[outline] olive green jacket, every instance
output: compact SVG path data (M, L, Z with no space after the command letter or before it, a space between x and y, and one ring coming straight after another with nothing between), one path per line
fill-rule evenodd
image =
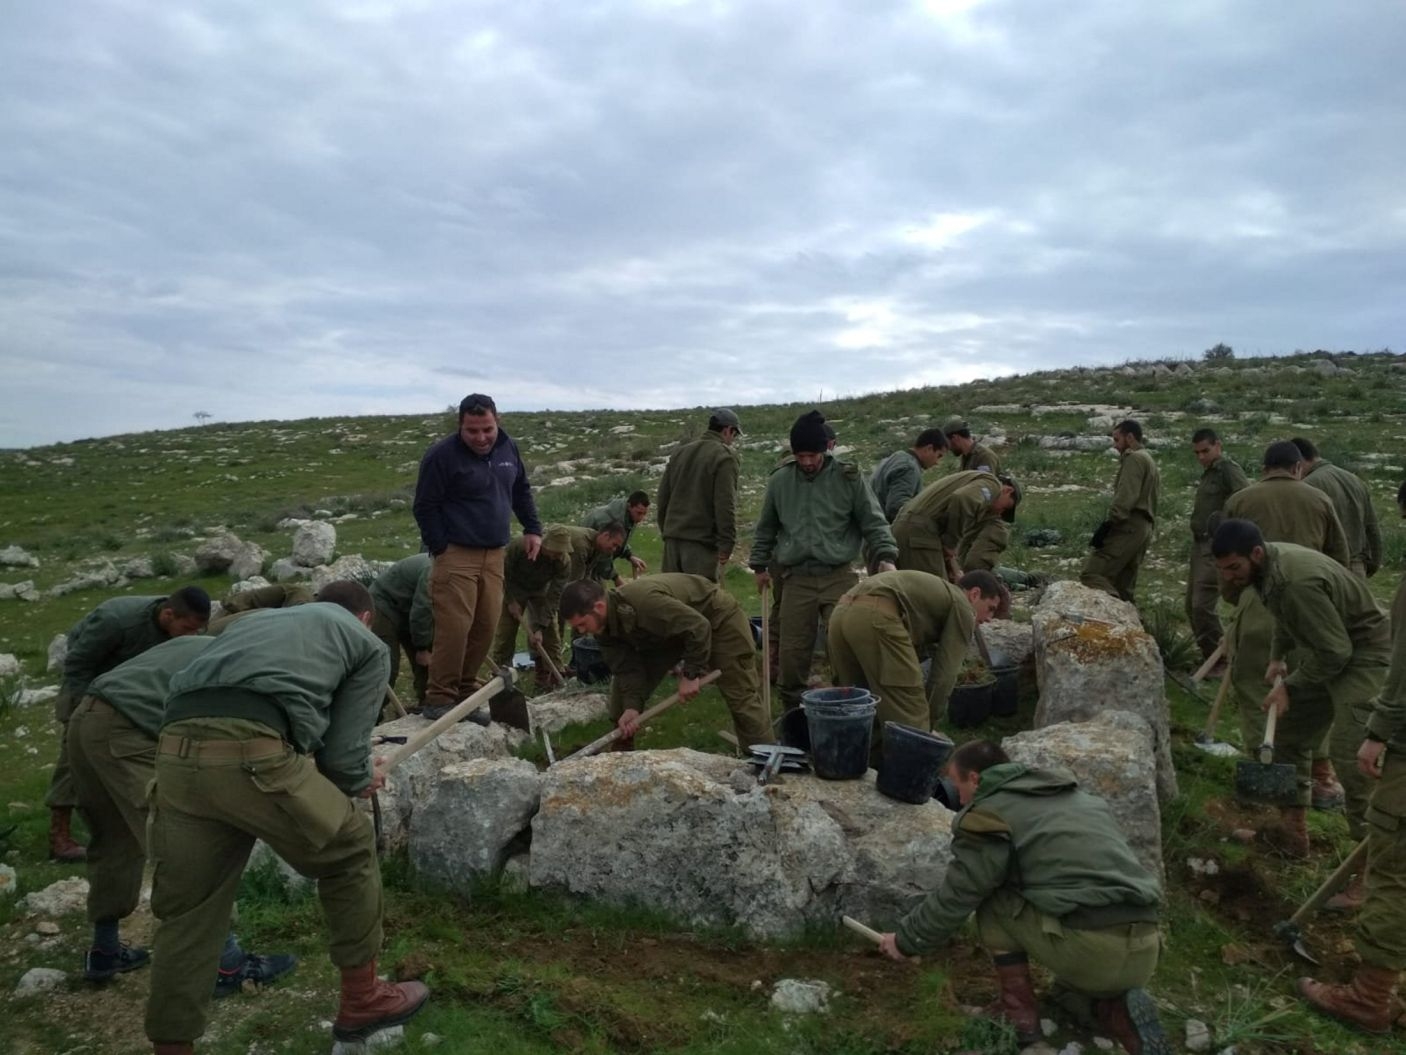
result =
M369 786L372 776L370 738L384 700L389 674L389 656L384 643L348 611L336 604L318 603L272 610L235 624L171 678L163 725L196 717L252 718L283 732L297 752L315 756L319 771L350 796Z
M124 662L94 679L88 687L88 695L104 700L139 730L153 740L157 739L163 720L164 708L171 678L217 639L202 635L187 635L169 639Z
M435 625L432 606L429 596L429 579L434 559L427 553L419 553L394 563L377 576L370 588L377 613L386 617L401 631L408 627L414 648L419 651L430 650L433 646Z
M158 624L158 616L166 597L131 596L112 598L101 603L81 619L68 633L68 648L64 662L62 692L75 704L86 694L92 679L170 638Z
M1375 737L1388 743L1392 751L1397 753L1406 752L1406 577L1403 577L1394 596L1390 614L1392 648L1390 666L1386 681L1378 699L1374 701L1372 713L1367 723L1367 731Z
M1341 467L1320 459L1305 474L1303 482L1323 492L1331 501L1345 534L1352 563L1361 563L1370 577L1381 567L1383 557L1382 540L1377 517L1367 486L1359 477Z
M898 548L878 503L856 466L826 454L821 468L812 476L807 476L793 460L776 468L769 478L749 562L752 568L763 572L773 558L784 568L828 566L832 568L853 563L860 553L861 540L867 544L875 561L895 561Z
M1316 550L1327 555L1345 567L1350 565L1350 553L1345 534L1331 502L1322 492L1308 487L1290 475L1270 475L1236 492L1226 501L1224 514L1227 519L1248 519L1257 525L1267 542L1285 542Z
M1253 585L1275 621L1273 656L1284 657L1294 650L1296 663L1284 680L1292 695L1294 688L1329 686L1342 673L1352 667L1384 667L1390 658L1391 644L1388 620L1377 604L1364 580L1319 551L1288 543L1266 543L1266 557Z
M1193 539L1200 541L1208 539L1217 525L1228 499L1237 492L1249 486L1249 480L1241 467L1228 457L1223 456L1204 469L1195 493L1190 523Z
M948 940L983 902L1002 888L1013 889L1038 912L1061 920L1075 914L1065 925L1093 929L1081 916L1102 914L1121 923L1156 920L1161 894L1160 882L1140 864L1104 800L1079 790L1075 778L1065 771L1033 769L1014 762L986 768L972 800L953 820L952 857L942 883L897 925L897 945L909 956L933 949Z
M960 456L959 465L959 471L983 471L999 476L1001 469L1001 464L998 458L991 449L980 443L975 442L966 454Z
M923 468L910 448L893 453L880 462L871 475L870 486L887 520L892 523L904 503L914 497L922 488Z
M526 609L528 626L534 631L544 629L555 622L561 593L567 583L585 577L599 553L595 546L597 531L584 527L550 524L545 527L539 552L535 560L528 560L523 536L518 536L505 548L505 601L519 603Z
M614 523L620 525L624 531L623 541L613 554L599 554L591 569L592 575L597 579L612 580L615 576L614 561L621 559L628 560L634 555L628 543L636 525L629 515L627 501L628 496L622 496L591 510L583 518L582 525L598 533Z
M1010 532L1008 523L998 515L981 520L973 530L964 535L957 548L957 562L961 571L983 570L994 571L1009 543Z
M906 505L895 522L895 530L908 533L909 545L919 548L940 548L957 552L966 538L975 541L977 535L985 530L985 522L1001 519L991 505L999 495L1002 485L994 475L980 471L954 472L934 482Z
M656 503L657 520L662 538L687 540L714 547L720 553L732 553L736 542L736 500L741 457L712 430L678 450L670 459L660 482Z
M604 627L595 635L612 675L612 696L627 709L641 709L654 685L649 680L647 659L655 654L680 652L683 672L690 677L699 677L708 672L715 630L741 613L737 600L710 581L699 576L677 573L661 573L630 581L606 595L607 608Z
M1149 452L1141 447L1125 450L1121 455L1106 519L1115 524L1126 521L1136 514L1140 514L1155 526L1157 508L1160 495L1160 473Z
M852 596L875 595L889 598L897 605L900 619L907 630L919 659L931 653L933 662L927 692L930 707L936 709L943 705L951 694L973 636L975 614L970 603L959 587L927 572L912 570L899 570L868 576L847 593Z

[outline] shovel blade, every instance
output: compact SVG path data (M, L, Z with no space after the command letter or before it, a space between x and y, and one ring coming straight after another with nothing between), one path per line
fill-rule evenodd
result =
M527 732L531 731L527 701L523 693L515 688L509 687L492 697L489 702L489 715L492 720Z
M1294 766L1286 764L1268 764L1242 760L1237 762L1235 783L1237 798L1274 805L1293 805L1297 804L1298 790L1297 774Z

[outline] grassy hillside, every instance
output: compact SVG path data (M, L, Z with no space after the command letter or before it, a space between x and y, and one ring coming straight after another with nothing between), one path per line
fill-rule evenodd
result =
M781 948L754 946L729 933L688 934L664 920L487 888L469 904L418 888L400 861L388 862L390 961L415 953L438 997L411 1031L413 1051L431 1031L452 1051L878 1052L946 1050L984 1040L957 1008L989 999L992 981L969 944L916 967L893 967L829 933ZM1388 565L1372 584L1384 600L1399 579L1404 546L1393 499L1406 467L1406 360L1391 355L1314 354L1276 360L1151 364L1056 372L825 402L849 458L866 468L928 426L962 413L982 435L1004 437L997 451L1026 489L1008 562L1063 577L1076 576L1090 531L1102 517L1116 465L1110 450L1060 450L1060 438L1106 435L1110 417L1137 416L1149 436L1163 475L1163 509L1138 601L1170 657L1187 663L1182 595L1189 540L1185 525L1199 468L1190 452L1189 434L1204 423L1220 430L1230 454L1252 471L1266 442L1309 435L1329 458L1368 480L1388 542ZM19 545L41 561L38 568L0 568L0 584L33 580L41 601L0 600L0 652L18 655L24 674L0 686L8 702L18 689L55 683L44 667L48 642L99 601L118 592L158 594L184 581L170 572L209 533L224 527L282 557L290 552L291 532L276 526L285 516L314 514L337 519L338 552L388 560L416 552L419 539L408 507L419 457L428 443L452 429L452 414L216 425L0 453L0 547ZM1268 922L1285 917L1335 862L1306 867L1248 855L1223 837L1244 815L1229 803L1233 766L1189 747L1205 708L1170 684L1183 794L1163 816L1172 928L1156 987L1173 1027L1184 1014L1202 1018L1240 1052L1368 1052L1380 1049L1299 1010L1288 995L1298 969L1268 935ZM522 445L545 520L573 522L589 507L638 487L652 492L670 450L703 428L706 410L507 414L503 425ZM307 957L291 984L219 1007L207 1052L323 1052L336 995L314 900L285 894L264 877L248 878L240 930L255 947L297 949ZM2 830L17 823L7 856L23 893L80 871L45 863L42 799L55 747L49 708L0 706ZM140 1051L140 972L101 992L73 986L57 997L6 1007L15 1051ZM26 939L34 927L0 902L0 994L31 966L76 967L87 935L79 915L65 918L60 936ZM744 525L754 521L768 472L800 406L747 406L741 393ZM843 991L831 1019L785 1029L765 1004L772 980L785 976L827 978ZM644 742L718 750L726 710L712 692L663 719ZM50 596L47 591L84 571L150 557L158 577ZM1349 930L1326 923L1312 937L1341 974ZM734 563L726 583L753 613L759 611L749 573ZM1314 837L1348 848L1341 818L1314 816ZM1026 550L1023 536L1032 528L1058 528L1061 545ZM661 546L649 520L634 547L656 568ZM1001 736L1029 722L1030 699L1017 717L975 732ZM1198 879L1185 862L1192 857L1218 860L1220 876ZM565 748L601 732L585 726L565 733ZM197 580L218 597L231 583L217 576Z

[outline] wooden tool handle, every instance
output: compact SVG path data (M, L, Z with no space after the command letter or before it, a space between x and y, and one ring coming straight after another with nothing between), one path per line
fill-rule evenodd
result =
M388 684L386 692L389 699L398 717L406 717L408 712L399 699L393 687Z
M1289 922L1296 925L1315 912L1342 886L1347 878L1358 869L1365 860L1368 850L1368 841L1365 837L1354 848L1338 867L1293 915Z
M391 755L381 768L383 772L388 773L458 722L466 715L508 685L502 676L496 676L476 692L458 703L452 709L411 738L408 742Z
M1223 638L1211 654L1191 677L1192 682L1198 684L1205 678L1213 667L1224 657L1226 644Z
M1273 749L1278 717L1278 708L1272 705L1268 710L1264 740L1259 751L1259 759L1262 764L1269 764L1273 758ZM1282 677L1276 677L1273 688L1278 689L1283 683Z
M1221 682L1209 713L1205 729L1205 737L1210 740L1215 740L1215 731L1222 706L1229 692L1231 678L1227 674Z
M761 606L762 665L761 688L762 704L768 720L771 721L770 624L770 583L759 586Z
M852 931L862 936L877 945L882 941L882 934L846 914L842 918L843 925Z
M545 663L548 671L559 681L566 681L561 671L547 653L545 649L538 649L535 654L538 660Z
M560 761L587 757L598 753L622 736L618 726L565 758ZM679 693L674 693L641 713L638 724L642 726L664 711L679 702ZM700 687L706 686L717 680L721 675L721 670L714 670L700 679Z

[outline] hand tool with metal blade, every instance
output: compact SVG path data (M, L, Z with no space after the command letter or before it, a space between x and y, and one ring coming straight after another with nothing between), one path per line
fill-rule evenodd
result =
M413 736L410 740L391 755L381 767L382 772L388 773L468 715L485 700L489 700L503 689L511 687L512 672L506 669L493 678L480 689L455 705L452 709Z
M762 787L772 783L781 783L780 771L784 767L798 771L804 768L805 751L778 744L759 744L750 746L753 764L761 765L757 778L757 784Z
M622 737L618 726L572 754L561 759L558 763L595 755ZM638 723L641 727L658 715L679 702L679 693L674 693L641 713ZM700 688L711 684L721 676L721 670L713 670L699 680Z
M1285 941L1296 954L1315 965L1320 963L1304 943L1301 925L1306 918L1315 912L1346 883L1352 874L1359 870L1368 855L1368 840L1364 837L1338 867L1294 914L1289 919L1275 924L1273 930L1275 935Z
M1238 754L1238 750L1231 744L1216 740L1214 736L1222 707L1231 687L1229 674L1220 683L1214 701L1210 706L1207 722L1203 730L1195 736L1194 744L1197 748L1211 754L1223 757ZM1206 702L1204 697L1196 690L1192 681L1181 674L1173 674L1173 679L1190 694L1202 702Z
M1236 793L1241 799L1283 806L1296 806L1298 799L1297 769L1291 764L1273 762L1275 730L1278 716L1276 707L1270 706L1268 712L1264 741L1258 750L1258 761L1238 761L1236 769ZM1276 678L1275 685L1281 684L1282 679Z

